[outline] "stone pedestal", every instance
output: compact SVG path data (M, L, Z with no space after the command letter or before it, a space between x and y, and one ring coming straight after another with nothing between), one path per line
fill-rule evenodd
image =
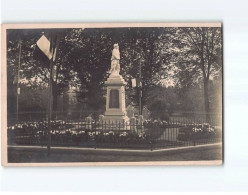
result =
M128 122L129 118L127 117L125 101L125 87L126 83L120 74L111 74L105 83L106 87L107 87L106 106L106 111L104 115L103 122L109 124L124 124Z

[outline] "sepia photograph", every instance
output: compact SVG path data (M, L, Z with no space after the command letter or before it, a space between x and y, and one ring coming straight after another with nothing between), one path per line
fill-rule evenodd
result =
M222 165L223 161L223 34L221 23L84 23L80 24L2 24L2 166L52 166L115 165Z

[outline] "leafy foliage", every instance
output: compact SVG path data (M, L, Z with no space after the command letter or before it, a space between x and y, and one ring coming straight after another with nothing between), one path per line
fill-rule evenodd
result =
M174 47L172 52L178 57L173 60L174 61L173 66L174 64L175 75L174 77L177 81L177 86L180 90L182 96L193 84L203 84L203 91L205 106L205 112L210 112L209 99L209 80L213 80L215 77L219 77L222 72L222 35L221 28L211 27L212 28L201 27L193 28L179 28L175 29L175 35L173 38L173 43Z
M132 103L137 105L138 95L136 90L131 87L131 79L141 77L142 85L142 106L147 105L152 109L162 109L169 113L173 112L173 108L177 108L178 102L182 102L186 110L202 109L196 106L193 108L186 105L201 104L203 100L205 112L209 112L211 102L216 102L218 86L221 86L222 70L222 35L221 28L199 28L131 28L61 29L52 32L61 36L59 44L55 65L57 66L56 81L53 81L54 110L57 110L57 97L61 94L66 93L70 87L75 87L78 101L87 106L83 108L90 110L104 110L106 92L104 86L104 82L107 78L110 65L111 52L113 48L113 43L118 43L120 48L121 58L120 62L121 68L120 73L128 83L126 88L127 102ZM18 69L19 45L22 45L21 52L22 86L23 90L28 89L33 93L33 97L39 99L40 95L40 88L47 88L49 79L49 61L39 49L36 45L37 40L44 34L48 37L51 29L16 29L7 31L7 43L8 99L8 112L15 112L16 85L13 82ZM175 88L173 90L168 88L165 83L169 80ZM43 107L46 102L46 98L42 98L43 102L36 101ZM30 106L34 109L40 109L39 106ZM213 93L209 93L209 90L217 91ZM218 79L219 82L210 82ZM36 86L31 88L26 86ZM201 99L199 94L203 94ZM194 94L193 98L190 94Z

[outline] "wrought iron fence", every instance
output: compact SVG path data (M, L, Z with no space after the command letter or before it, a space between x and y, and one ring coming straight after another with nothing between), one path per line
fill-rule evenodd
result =
M184 146L193 146L201 144L220 142L222 141L222 125L220 119L206 121L205 119L198 120L191 118L177 121L176 119L166 121L152 120L139 121L135 119L127 123L106 121L99 119L86 118L86 119L71 120L67 119L61 120L55 120L51 122L51 146L83 147L104 148L116 148L139 149L147 149L154 150L164 148L168 148ZM47 145L48 129L48 124L46 120L35 121L24 121L14 124L8 126L8 145L34 145L45 146Z
M19 123L22 122L28 122L30 121L35 122L46 121L48 118L48 112L40 111L41 112L37 111L38 112L19 112L18 114L18 118L16 113L8 113L7 116L8 125L13 125L17 123L17 118ZM86 117L90 115L96 120L97 120L99 115L103 114L103 111L95 111L89 110L85 110L83 111L63 112L54 112L53 115L53 119L56 120L66 120L64 121L73 120L80 121L85 119Z

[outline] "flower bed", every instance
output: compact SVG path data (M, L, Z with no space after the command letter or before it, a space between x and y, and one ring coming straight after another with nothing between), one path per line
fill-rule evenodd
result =
M86 126L90 126L82 122L81 126L69 124L67 124L62 121L51 121L51 143L57 145L79 145L92 142L97 143L129 144L131 143L135 144L144 143L149 143L149 136L143 132L123 131L100 130L100 129L91 130ZM48 122L27 122L16 125L8 127L8 140L9 144L45 144L47 141L46 133L48 128ZM93 122L91 126L92 128Z
M122 130L101 129L94 123L90 124L82 123L75 123L67 124L62 121L52 121L51 140L51 145L78 146L97 146L103 147L112 145L117 146L123 145L130 147L149 147L158 144L164 146L162 147L182 145L183 141L188 141L193 142L205 139L206 141L221 137L221 130L218 130L217 128L206 123L202 124L185 124L169 123L166 121L153 120L155 121L146 120L142 129L136 131ZM8 144L33 145L43 145L47 143L47 138L46 134L48 126L47 122L34 122L32 123L24 123L8 127Z
M220 138L221 136L221 131L215 126L211 126L211 125L207 123L202 123L204 124L195 124L185 125L185 126L180 128L179 130L179 134L177 139L181 141L194 141L204 139L209 139Z
M21 123L11 126L8 127L7 130L11 130L13 131L17 130L22 131L32 131L43 130L47 130L48 126L48 122L47 121L44 121L40 122L25 122ZM72 126L74 125L64 123L63 121L51 121L51 129L58 130L66 129L74 127Z
M55 143L69 143L80 144L84 142L88 142L101 143L124 144L128 144L130 143L134 144L145 143L149 143L150 139L145 133L139 133L128 131L91 131L87 130L79 131L67 130L65 131L56 131L52 132L52 142Z
M148 128L161 127L167 126L169 123L167 121L155 120L145 120L144 123L143 122L145 128Z
M11 126L10 125L7 129L8 137L8 143L23 144L41 143L45 143L46 141L46 134L48 127L48 123L45 121L42 122L27 122L21 123ZM63 123L63 121L51 121L51 128L55 130L51 132L58 131L62 131L73 127L73 125Z

